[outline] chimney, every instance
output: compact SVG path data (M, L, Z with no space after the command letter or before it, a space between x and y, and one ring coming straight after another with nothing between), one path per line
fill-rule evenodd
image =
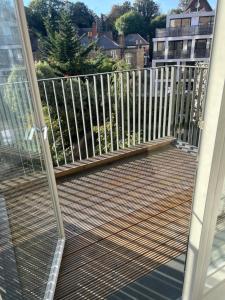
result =
M97 23L95 22L93 22L92 27L92 38L93 38L97 37L98 33L97 28Z

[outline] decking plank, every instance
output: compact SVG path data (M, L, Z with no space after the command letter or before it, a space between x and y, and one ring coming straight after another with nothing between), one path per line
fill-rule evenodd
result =
M114 292L179 255L185 252L188 238L188 229L194 180L196 169L196 157L170 146L166 146L154 152L145 153L116 162L67 177L58 180L58 189L63 213L67 239L55 296L55 300L90 299L105 299Z

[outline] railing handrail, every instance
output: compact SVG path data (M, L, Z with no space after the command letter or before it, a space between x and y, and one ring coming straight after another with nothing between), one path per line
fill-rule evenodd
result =
M160 28L156 28L156 38L164 37L168 36L173 35L179 36L187 34L190 35L202 35L207 34L205 35L212 34L214 25L206 25L208 26L202 25L190 25L192 26L180 27L172 27Z
M100 73L87 75L50 78L38 81L47 125L49 129L49 140L54 163L58 166L95 156L112 152L163 137L172 136L195 145L198 143L200 130L198 126L201 115L201 110L204 94L203 84L206 80L203 75L207 73L208 66L191 66L174 65L153 68L149 68ZM29 81L18 82L19 86L14 82L0 85L0 92L1 98L6 100L6 110L13 97L16 109L21 109L18 93L29 100ZM16 138L22 146L32 152L26 140L27 133L25 131L22 137L16 133L14 123L23 123L23 119L18 119L19 114L14 114L12 121L6 117L3 121L3 129L13 130L12 141L7 139L6 143L13 143ZM31 108L27 107L26 112L28 116ZM4 144L5 142L0 140Z

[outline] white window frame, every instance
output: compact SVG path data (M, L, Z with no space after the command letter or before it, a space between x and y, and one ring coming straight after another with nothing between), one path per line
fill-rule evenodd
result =
M208 297L205 285L216 225L225 172L225 132L224 128L225 120L225 30L225 17L224 19L225 4L225 0L218 0L216 21L214 31L214 36L210 66L206 104L204 115L204 127L201 139L199 159L193 203L192 215L185 275L182 300L188 300L215 299L219 300L224 298L224 294L221 293L221 282L225 292L225 282L222 277L220 282L216 285L212 285L210 291L210 299Z

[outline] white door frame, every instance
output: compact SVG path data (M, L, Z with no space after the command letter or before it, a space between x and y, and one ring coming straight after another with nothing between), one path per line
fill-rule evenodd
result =
M223 148L225 137L225 94L224 90L225 74L225 0L218 0L213 43L210 65L205 111L204 114L204 128L202 134L200 146L199 160L194 194L190 233L185 274L183 294L182 300L199 300L203 299L205 281L210 260L211 250L215 231L224 176L225 176L225 152Z
M58 276L65 243L65 235L62 217L59 202L57 189L54 171L53 167L52 162L48 140L44 136L44 134L40 134L40 138L42 147L44 154L45 165L53 207L57 224L58 234L58 241L53 259L48 282L46 287L44 299L47 300L51 300L54 298L54 294ZM31 97L33 98L34 114L36 124L35 125L37 128L42 129L46 127L44 120L41 101L35 70L29 34L26 19L24 7L23 0L14 0L17 16L19 28L21 34L22 40L23 51L27 74L30 85L30 89Z

